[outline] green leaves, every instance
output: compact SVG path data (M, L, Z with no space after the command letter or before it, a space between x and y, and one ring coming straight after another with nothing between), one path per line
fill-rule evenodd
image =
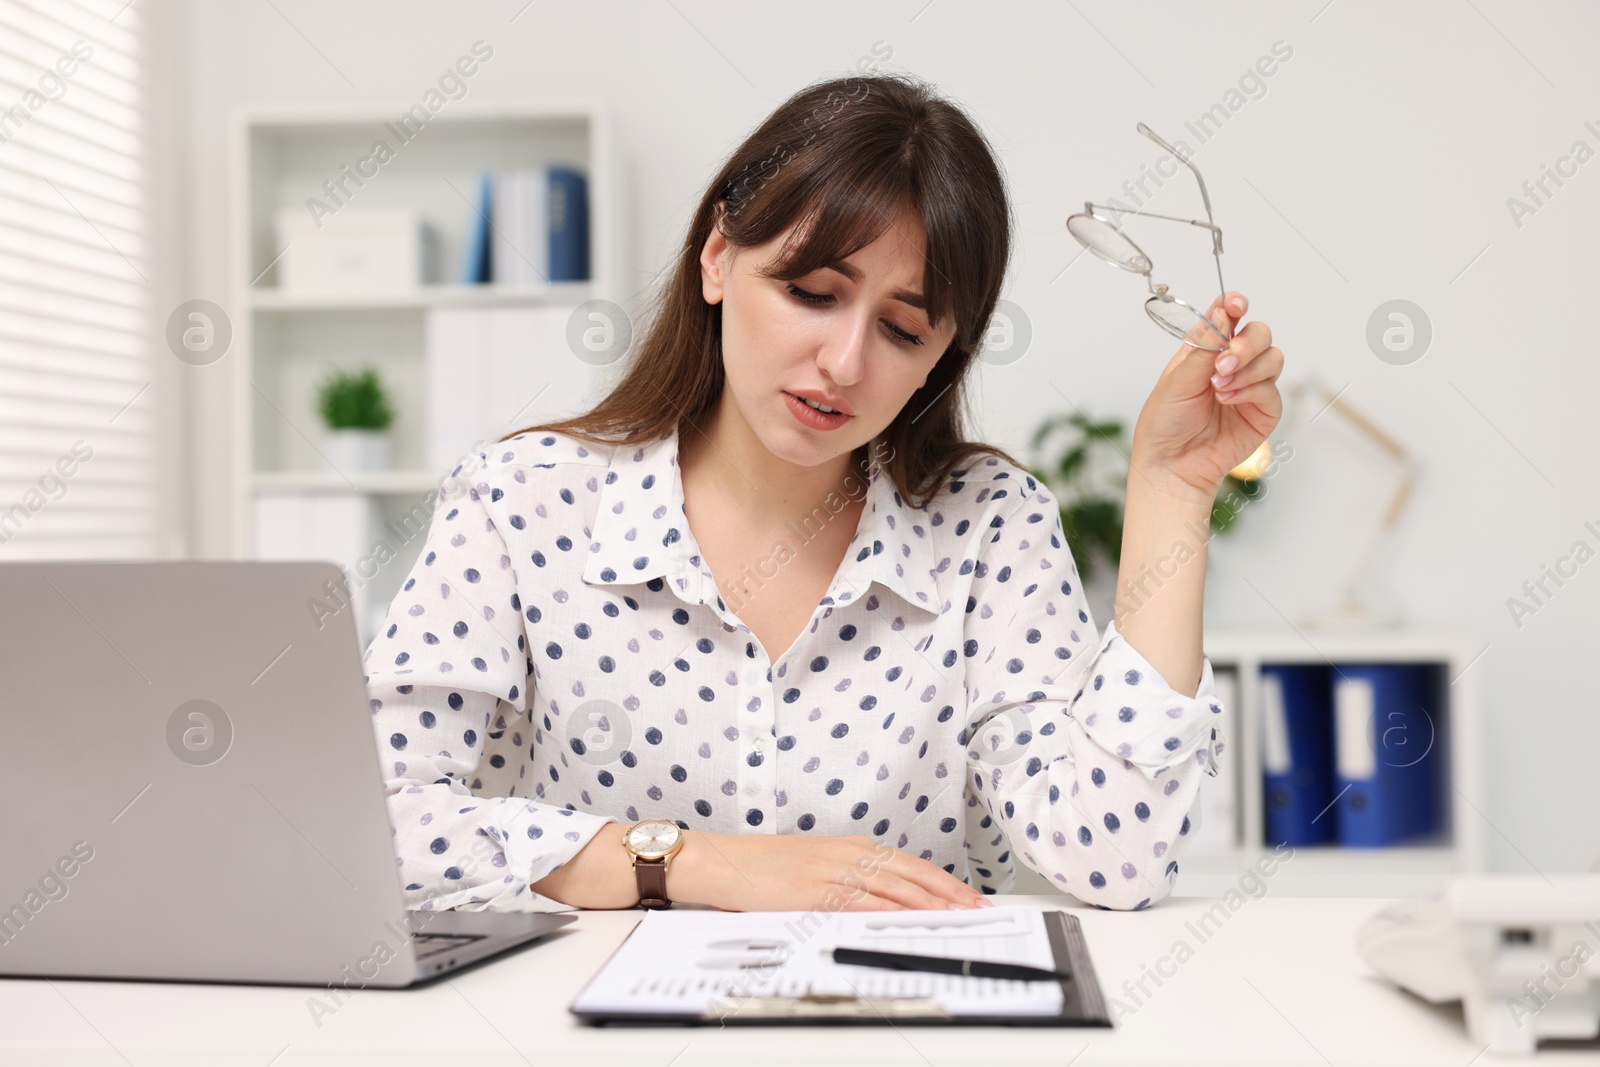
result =
M380 430L388 428L392 420L392 412L375 370L369 368L355 373L335 372L324 381L319 394L319 411L329 429L361 429Z
M1047 441L1056 441L1054 458L1031 472L1049 487L1058 500L1063 528L1069 548L1083 580L1087 582L1103 560L1119 565L1123 526L1123 495L1127 473L1124 428L1120 421L1096 421L1080 412L1050 417L1036 429L1031 442L1035 455L1040 455Z
M1129 448L1121 421L1097 421L1077 411L1048 418L1035 430L1031 442L1034 455L1046 455L1045 463L1030 472L1049 487L1058 500L1067 543L1083 580L1087 583L1103 561L1119 567ZM1229 475L1221 486L1210 515L1210 529L1219 534L1232 528L1245 504L1264 493L1262 482L1246 482ZM1053 445L1053 451L1044 452L1047 442Z

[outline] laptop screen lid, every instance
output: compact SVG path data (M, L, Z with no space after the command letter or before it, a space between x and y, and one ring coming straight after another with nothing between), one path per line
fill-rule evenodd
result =
M405 986L416 972L370 719L356 625L339 568L328 562L196 561L0 562L0 600L6 618L0 648L0 856L0 975Z

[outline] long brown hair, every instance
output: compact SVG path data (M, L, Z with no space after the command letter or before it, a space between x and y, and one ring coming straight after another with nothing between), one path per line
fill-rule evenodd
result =
M651 302L649 324L620 382L586 414L505 434L557 431L598 443L636 443L672 430L698 429L718 402L724 383L721 347L721 305L704 301L699 257L712 225L718 223L734 247L760 246L799 223L765 276L796 280L871 245L902 208L919 214L927 237L923 290L934 329L946 314L955 316L956 334L921 386L882 434L888 449L884 464L904 500L923 508L956 469L983 453L1023 466L1000 448L964 439L964 383L996 305L1010 257L1013 224L1004 181L988 142L965 112L910 75L883 72L825 80L802 89L775 110L728 158L701 199L670 276Z

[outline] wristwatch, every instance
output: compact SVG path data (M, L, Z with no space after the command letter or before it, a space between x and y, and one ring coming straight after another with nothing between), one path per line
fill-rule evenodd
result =
M631 856L640 894L639 907L655 910L670 908L672 903L666 892L666 878L671 861L681 849L684 842L683 833L675 823L662 817L643 820L631 826L624 835L623 844Z

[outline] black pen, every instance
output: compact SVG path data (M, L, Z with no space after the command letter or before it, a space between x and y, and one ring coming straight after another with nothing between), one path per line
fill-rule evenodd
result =
M1058 981L1071 979L1071 974L1024 965L986 961L976 961L839 947L832 950L832 959L837 963L907 970L955 974L968 976L1033 981Z

